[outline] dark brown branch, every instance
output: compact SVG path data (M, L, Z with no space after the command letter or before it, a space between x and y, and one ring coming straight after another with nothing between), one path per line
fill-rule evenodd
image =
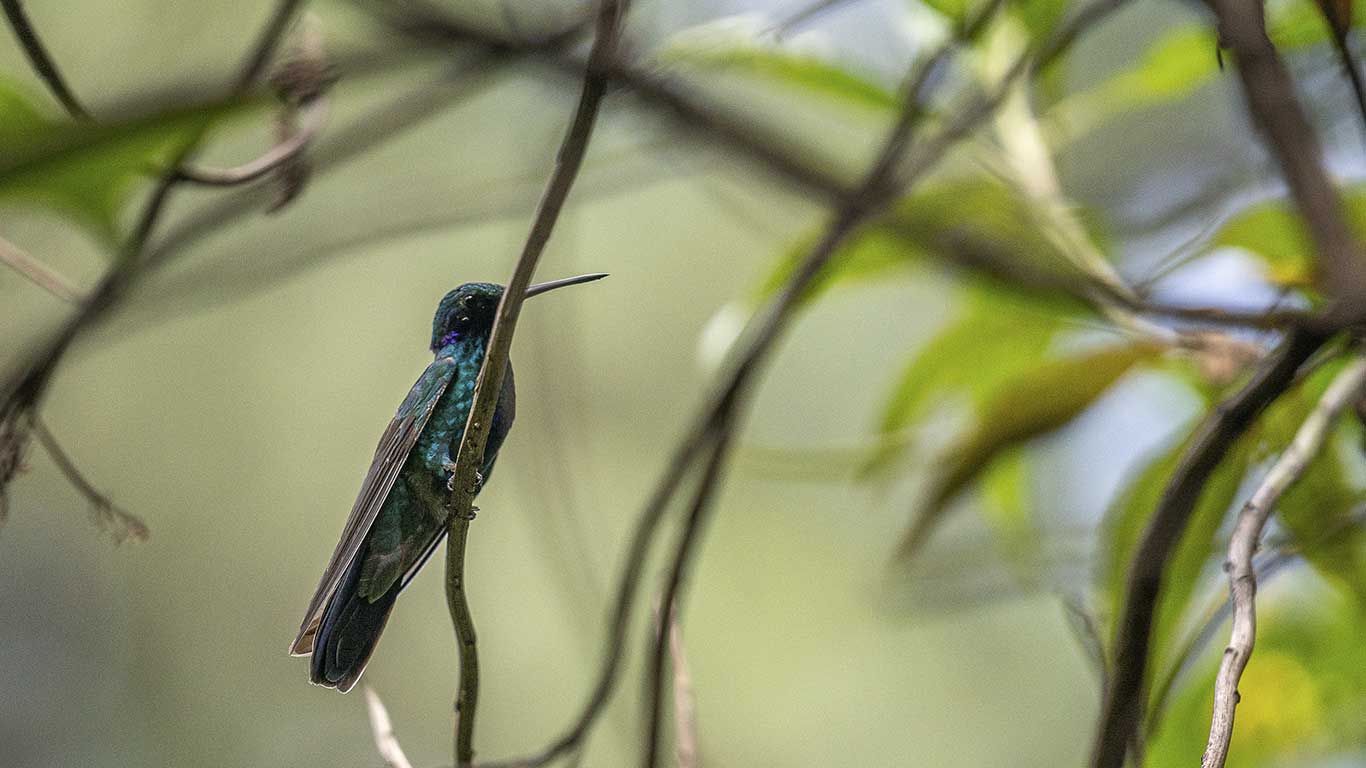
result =
M537 265L582 166L607 88L607 80L590 69L585 77L580 100L558 154L556 163L512 276L502 296L484 360L475 388L472 403L457 454L448 506L450 518L447 567L447 594L461 655L461 677L457 700L456 765L460 768L473 764L473 732L477 703L478 679L477 647L464 589L463 563L466 534L473 515L473 501L478 489L478 468L483 465L484 454L520 310ZM602 0L598 10L595 38L589 62L614 57L628 0Z
M1110 684L1106 690L1090 763L1093 768L1122 768L1130 741L1141 720L1153 620L1167 566L1185 530L1205 483L1233 444L1265 408L1292 384L1297 370L1329 337L1306 328L1292 330L1241 390L1218 406L1199 426L1173 474L1135 550L1126 581L1124 604L1116 621L1116 633L1113 645Z
M9 23L34 69L54 96L71 116L79 120L89 120L90 115L73 93L26 15L21 0L0 0Z
M1249 113L1281 171L1295 203L1304 220L1321 268L1320 279L1338 304L1337 315L1359 317L1364 309L1360 300L1366 296L1366 274L1358 245L1348 224L1342 200L1322 162L1322 151L1317 137L1296 94L1293 79L1267 35L1263 5L1257 0L1206 0L1219 20L1222 41L1232 50Z
M149 534L147 526L140 518L122 509L84 477L73 460L42 421L35 417L33 430L40 443L66 478L89 502L96 525L102 529L110 531L117 543L130 539L134 541L145 541Z

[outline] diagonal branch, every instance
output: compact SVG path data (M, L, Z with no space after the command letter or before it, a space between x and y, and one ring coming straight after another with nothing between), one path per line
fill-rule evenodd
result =
M34 432L40 443L66 478L89 502L96 525L102 529L110 531L117 544L129 538L136 542L145 541L149 534L146 524L138 517L120 508L106 495L97 489L83 474L74 461L43 422L35 416L33 426Z
M1366 387L1366 358L1357 357L1335 378L1297 432L1291 443L1277 460L1238 516L1229 544L1224 569L1228 575L1233 614L1231 637L1223 656L1215 683L1213 712L1209 740L1201 761L1202 768L1222 768L1228 753L1239 696L1239 680L1253 650L1256 627L1255 603L1256 579L1252 561L1264 528L1279 499L1301 476L1320 451L1331 428L1342 411L1358 399Z
M21 0L0 0L0 5L3 9L10 25L35 71L70 115L79 120L90 120L89 114L70 89L55 62L50 56L24 10Z
M532 277L582 165L607 87L606 78L591 71L585 76L580 99L512 277L502 295L489 343L474 391L473 400L457 454L447 506L450 516L447 555L447 596L461 654L461 678L456 702L457 718L455 757L458 768L473 764L473 734L478 692L477 644L465 594L463 567L465 543L472 515L478 468L483 465L484 455L520 309ZM598 8L595 38L589 57L591 62L614 57L629 0L603 0Z
M299 129L256 158L241 165L229 168L184 165L178 172L181 181L206 186L230 187L252 182L288 165L301 156L322 129L327 119L328 103L326 98L320 98L302 106Z
M34 284L42 288L55 297L70 304L79 304L82 300L82 292L72 284L70 280L42 262L6 240L0 237L0 262L11 268Z

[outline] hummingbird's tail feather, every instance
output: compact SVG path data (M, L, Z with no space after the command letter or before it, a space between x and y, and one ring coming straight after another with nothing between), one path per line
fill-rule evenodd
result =
M362 674L377 644L401 587L397 582L384 594L373 602L358 593L357 589L363 556L357 556L338 588L329 601L318 628L311 659L311 679L313 683L345 692L349 691Z

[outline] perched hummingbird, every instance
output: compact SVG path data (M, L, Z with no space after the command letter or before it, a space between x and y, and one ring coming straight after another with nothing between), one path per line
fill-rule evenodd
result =
M485 354L504 286L487 283L466 283L444 295L434 317L430 348L436 356L412 388L381 437L361 490L291 648L291 655L311 655L311 682L346 692L356 683L372 654L396 598L441 542L448 528L445 501L478 376ZM512 368L509 361L496 407L478 480L480 487L490 476L500 448L515 418L515 392ZM600 272L533 285L526 292L527 298L561 287L605 278Z

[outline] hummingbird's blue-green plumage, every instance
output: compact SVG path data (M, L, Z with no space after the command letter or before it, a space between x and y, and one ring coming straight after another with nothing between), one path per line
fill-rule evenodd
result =
M472 404L473 393L503 289L494 283L466 283L444 296L435 315L430 346L435 358L411 389L382 436L356 502L290 651L296 655L311 655L311 682L347 692L359 678L380 636L395 599L440 543L448 527L445 501L457 451ZM511 363L506 369L481 468L481 483L487 481L515 415L515 391ZM529 288L528 297L558 287L601 277L594 274Z

